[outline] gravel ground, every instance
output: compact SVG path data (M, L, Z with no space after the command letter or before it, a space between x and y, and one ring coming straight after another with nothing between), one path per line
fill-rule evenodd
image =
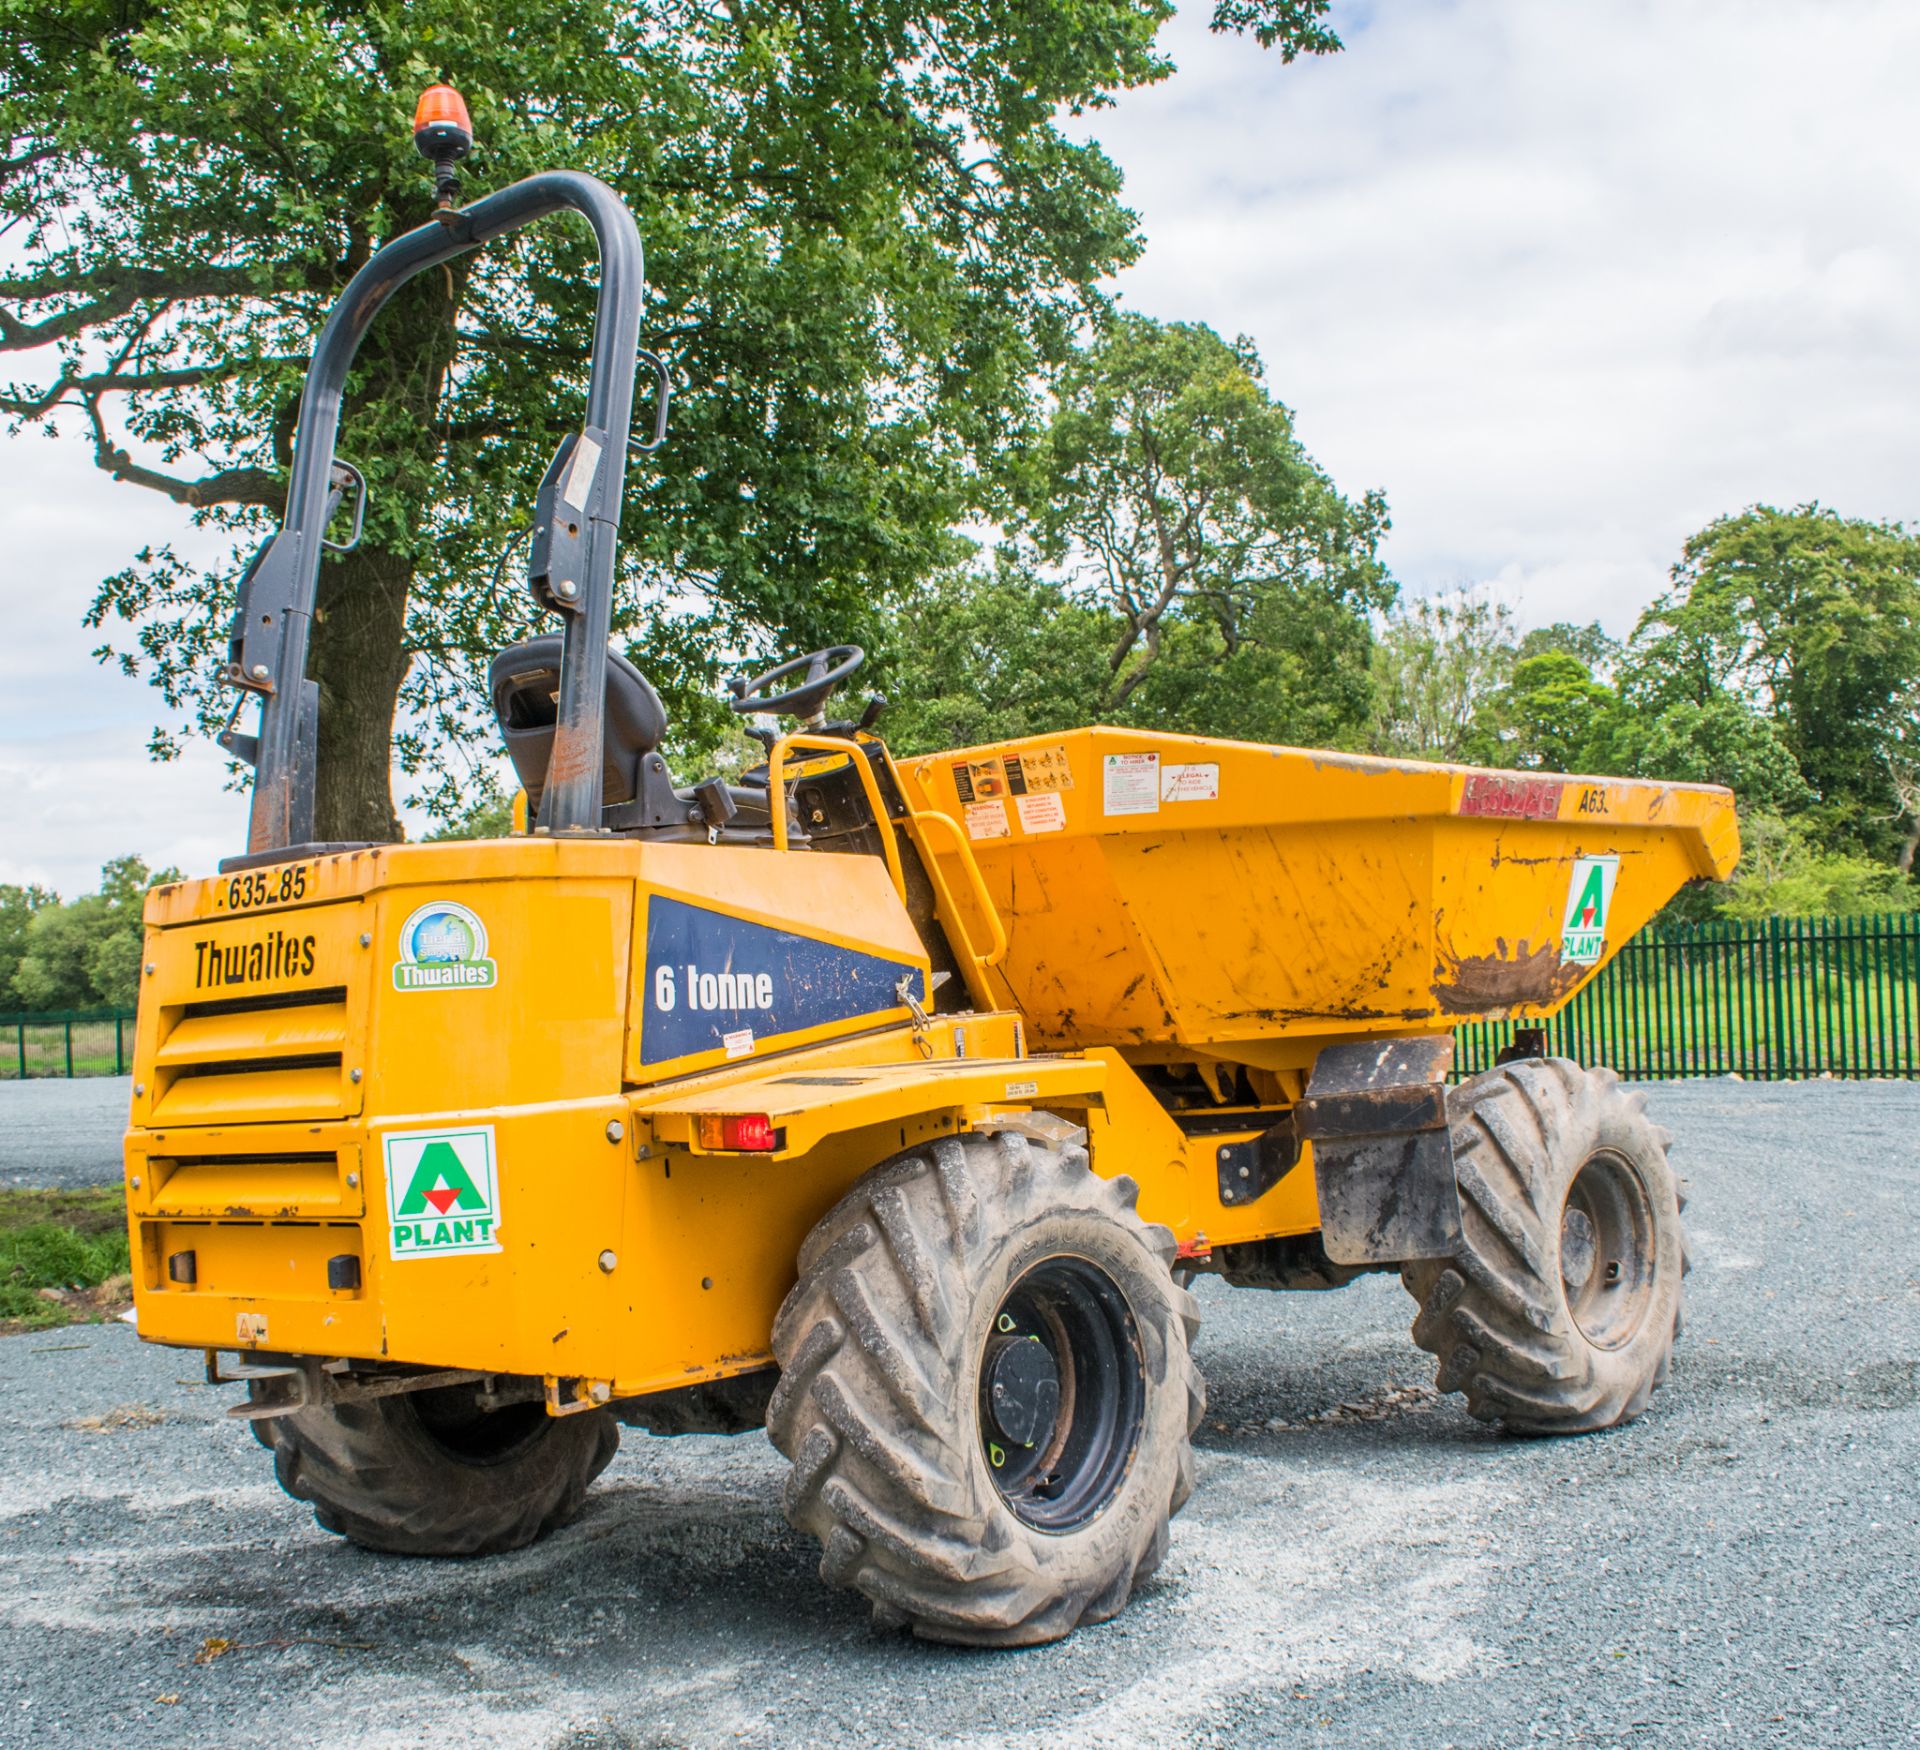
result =
M1429 1394L1398 1284L1372 1277L1339 1294L1276 1296L1201 1285L1211 1409L1200 1440L1199 1483L1161 1574L1117 1621L1034 1653L966 1654L871 1632L860 1602L817 1583L814 1550L778 1514L779 1462L761 1438L653 1440L632 1433L578 1523L534 1551L466 1565L364 1555L323 1534L275 1488L266 1458L183 1354L142 1348L124 1326L0 1340L0 1743L11 1745L531 1745L551 1748L851 1744L1070 1750L1077 1746L1909 1745L1920 1738L1920 1514L1920 1265L1920 1088L1711 1084L1655 1091L1692 1192L1695 1251L1687 1333L1669 1386L1634 1427L1566 1443L1505 1440ZM236 1647L197 1663L210 1636Z
M68 1189L82 1186L118 1184L123 1170L121 1144L131 1102L131 1077L71 1078L0 1082L0 1185Z

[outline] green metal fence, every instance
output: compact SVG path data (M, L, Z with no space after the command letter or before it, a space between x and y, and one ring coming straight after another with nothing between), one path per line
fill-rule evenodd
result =
M1613 1067L1626 1079L1672 1079L1733 1073L1761 1081L1821 1076L1920 1078L1920 913L1868 917L1783 919L1649 929L1634 940L1550 1022L1476 1023L1458 1029L1454 1073L1472 1074L1491 1066L1518 1026L1542 1025L1549 1053Z
M131 1069L135 1014L134 1009L0 1015L0 1080L125 1074Z

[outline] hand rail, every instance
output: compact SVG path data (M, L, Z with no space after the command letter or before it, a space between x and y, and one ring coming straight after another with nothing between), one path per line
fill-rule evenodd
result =
M782 853L790 849L784 782L785 757L789 747L802 747L817 751L847 755L858 772L877 826L881 829L882 848L889 874L901 903L906 904L906 883L892 824L871 767L859 744L840 738L799 730L779 738L768 754L768 781L774 848Z
M965 934L968 954L983 968L995 966L1004 958L1009 944L1004 924L988 889L970 843L959 824L943 812L934 811L910 812L904 817L916 826L930 821L937 822L953 834L977 902L992 930L993 944L991 952L982 956L973 945L971 933L964 923L936 859L930 856L923 861L943 900Z

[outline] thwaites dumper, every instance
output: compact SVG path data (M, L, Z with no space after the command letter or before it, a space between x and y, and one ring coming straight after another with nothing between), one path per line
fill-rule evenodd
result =
M1396 1269L1419 1305L1412 1333L1475 1414L1533 1433L1597 1430L1638 1414L1667 1371L1687 1257L1664 1137L1610 1073L1525 1053L1449 1091L1452 1027L1470 1019L1549 1016L1684 882L1725 877L1737 853L1731 798L1710 788L1463 769L1097 728L896 762L871 730L828 713L859 652L817 652L739 687L736 710L798 719L743 782L677 785L660 755L664 714L646 679L608 648L615 542L638 349L641 243L620 200L587 175L542 174L461 209L448 186L465 119L445 98L421 138L443 160L440 214L381 249L349 285L317 344L297 434L287 518L244 582L227 679L261 701L259 734L226 739L256 766L248 852L150 897L126 1175L141 1337L206 1350L211 1377L236 1379L282 1483L330 1530L382 1550L464 1556L521 1546L574 1514L627 1423L662 1433L766 1429L791 1464L783 1506L823 1546L822 1575L865 1594L881 1622L964 1643L1041 1642L1117 1612L1160 1559L1192 1480L1189 1438L1203 1409L1188 1272L1259 1288L1323 1288ZM323 532L357 482L332 456L343 383L358 339L401 282L531 220L570 208L594 226L604 271L585 414L538 491L530 586L559 629L502 653L491 672L501 729L526 791L526 829L492 842L384 846L313 842L315 688L304 667Z

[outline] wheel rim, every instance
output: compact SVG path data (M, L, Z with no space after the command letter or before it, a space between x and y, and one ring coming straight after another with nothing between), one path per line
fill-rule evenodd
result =
M543 1405L536 1403L511 1404L497 1411L485 1411L477 1402L477 1391L471 1386L453 1386L410 1394L411 1403L423 1433L441 1452L467 1465L482 1466L503 1463L520 1453L544 1432L548 1419Z
M1630 1342L1640 1329L1653 1296L1657 1264L1654 1213L1644 1182L1624 1157L1599 1152L1584 1164L1570 1186L1562 1216L1560 1236L1560 1267L1569 1312L1582 1335L1597 1348L1616 1349Z
M996 1489L1016 1518L1044 1532L1066 1533L1094 1519L1113 1499L1130 1468L1144 1420L1146 1378L1137 1329L1123 1293L1106 1273L1087 1259L1057 1256L1035 1265L1016 1281L997 1307L981 1357L978 1418L982 1448Z

